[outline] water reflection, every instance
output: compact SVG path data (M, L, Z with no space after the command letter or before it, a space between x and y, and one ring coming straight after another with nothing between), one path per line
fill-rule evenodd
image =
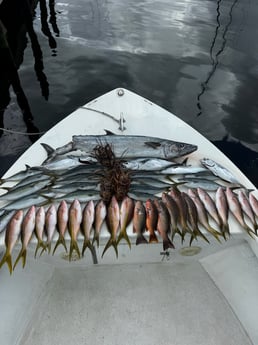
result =
M53 36L52 33L49 28L48 23L48 12L46 2L45 0L39 0L40 8L41 28L43 34L48 38L49 46L52 50L53 56L57 55L56 54L56 51L57 45L56 41ZM54 21L55 15L53 18L53 12L55 13L53 10L53 2L52 0L51 6L52 12L51 10L52 15L52 19L51 17L52 23L53 21L55 25L53 26L56 26L56 21Z
M19 67L23 61L23 55L27 45L27 33L30 39L32 52L34 59L34 70L40 85L42 96L47 100L49 96L49 84L46 76L44 72L43 55L38 39L33 26L33 18L32 14L35 9L36 3L25 0L17 0L9 1L5 0L1 5L0 16L0 36L1 64L0 69L1 73L0 84L0 128L0 137L3 133L4 129L4 113L11 100L10 93L11 86L16 96L17 103L21 111L27 130L30 140L33 142L39 138L39 130L35 125L33 121L33 117L28 100L21 83L18 72ZM48 12L45 0L40 0L40 12L42 28L42 32L48 37L49 45L53 51L53 55L56 55L56 50L57 44L48 26ZM59 36L59 30L57 25L55 7L55 0L49 0L49 7L50 15L49 20L56 35Z
M226 35L227 35L229 29L233 19L233 10L236 5L238 1L239 0L234 0L231 6L230 7L228 15L228 20L226 24L222 33L222 42L214 57L214 55L213 51L217 41L219 32L221 25L220 19L221 15L221 11L220 9L222 0L217 0L217 4L216 13L217 11L216 22L217 24L215 30L214 36L212 40L209 53L210 53L211 65L211 69L208 73L207 77L205 81L201 83L201 90L199 94L197 96L197 105L198 111L197 116L201 115L203 111L201 103L201 98L204 94L208 87L209 82L212 77L216 71L217 67L219 63L219 55L221 55L226 47L227 41Z

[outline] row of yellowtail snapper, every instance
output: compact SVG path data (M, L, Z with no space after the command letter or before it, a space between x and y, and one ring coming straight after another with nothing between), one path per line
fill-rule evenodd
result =
M219 241L223 238L227 239L230 234L228 223L229 210L235 218L251 237L257 235L258 202L254 195L247 190L243 191L241 185L229 171L211 159L203 158L199 166L188 165L186 159L178 163L177 159L195 151L198 146L158 138L139 136L121 136L108 133L104 136L74 136L72 142L55 150L42 143L49 156L41 166L29 167L22 171L1 181L1 188L7 191L0 196L1 205L0 233L5 231L6 251L0 263L0 268L6 262L11 273L21 258L25 266L27 246L34 235L38 241L35 253L35 258L38 250L50 252L55 232L60 233L53 254L60 243L67 250L64 234L69 233L70 243L69 259L74 251L83 256L87 247L93 252L95 242L99 247L99 237L104 220L111 237L105 246L102 256L111 245L118 256L117 244L124 238L131 247L127 231L128 224L133 223L133 231L137 234L136 244L158 242L157 232L163 240L163 249L174 248L173 240L175 235L180 235L183 242L187 233L190 237L190 244L199 237L208 242L208 238L202 233L202 227ZM12 250L20 237L22 246L13 268L11 257ZM79 232L84 236L83 248L80 252L77 242ZM143 232L147 229L149 233L148 242ZM112 189L112 185L107 185L111 180L117 188ZM216 226L210 225L210 219L215 222ZM215 193L215 197L211 198L211 193ZM233 192L234 187L238 193ZM107 174L107 180L103 179Z

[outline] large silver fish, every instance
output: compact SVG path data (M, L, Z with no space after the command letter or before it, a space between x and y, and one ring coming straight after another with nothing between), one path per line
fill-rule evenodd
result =
M146 157L170 159L183 156L191 153L197 150L197 146L191 144L153 137L134 135L116 135L108 131L106 135L74 135L71 144L60 147L55 150L53 150L49 157L50 159L54 156L75 150L80 150L89 155L92 155L97 145L103 145L110 144L116 157L127 158L135 158Z

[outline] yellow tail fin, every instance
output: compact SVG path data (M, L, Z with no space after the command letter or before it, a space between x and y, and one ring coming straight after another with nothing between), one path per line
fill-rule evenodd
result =
M68 251L66 245L65 239L64 236L60 235L59 236L59 237L54 248L52 255L54 255L55 252L57 248L61 243L65 249L66 253Z
M4 263L6 263L7 264L9 269L10 275L11 275L13 270L12 267L12 261L11 254L8 252L6 252L3 257L0 263L0 270Z
M98 233L94 233L94 235L92 243L93 245L95 241L97 242L97 246L99 249L99 234Z
M107 243L103 251L102 256L103 258L104 254L110 246L113 246L116 253L116 257L118 258L118 254L117 245L116 241L111 237Z
M123 237L124 238L128 244L128 245L131 250L131 245L130 240L126 232L126 229L124 229L120 231L117 241L117 246Z
M22 266L24 269L26 262L26 258L27 252L26 248L21 248L21 250L17 258L13 267L13 271L21 258L22 258Z
M87 248L89 248L93 256L94 255L95 255L93 246L89 239L85 239L83 245L82 252L82 256L84 256L84 253Z
M38 241L37 246L35 250L35 252L34 257L36 258L38 250L41 248L42 248L42 252L41 252L40 256L43 252L43 250L44 252L47 248L46 244L42 241Z
M79 248L77 243L76 240L72 239L71 238L70 245L69 260L70 262L71 260L73 251L75 250L79 257L79 258L81 257Z

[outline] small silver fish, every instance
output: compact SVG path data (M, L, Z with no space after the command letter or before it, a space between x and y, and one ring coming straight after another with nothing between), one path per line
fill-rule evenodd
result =
M39 191L40 190L45 187L49 184L49 180L47 178L46 180L40 181L40 182L27 185L22 185L24 186L10 188L6 193L1 195L0 198L0 200L10 200L10 201L19 199L32 194Z
M206 169L202 167L193 166L189 165L183 165L181 166L172 166L162 170L161 173L164 174L168 174L166 175L172 174L170 175L179 174L177 175L186 174L193 174L202 172L206 171Z
M164 169L173 165L178 164L164 159L154 158L137 158L139 159L129 160L127 162L123 163L123 165L126 169L137 170L156 171Z
M207 158L204 158L200 160L203 165L208 169L216 176L217 176L223 180L224 180L228 182L236 184L240 184L239 182L233 174L227 169L218 163L211 159Z

